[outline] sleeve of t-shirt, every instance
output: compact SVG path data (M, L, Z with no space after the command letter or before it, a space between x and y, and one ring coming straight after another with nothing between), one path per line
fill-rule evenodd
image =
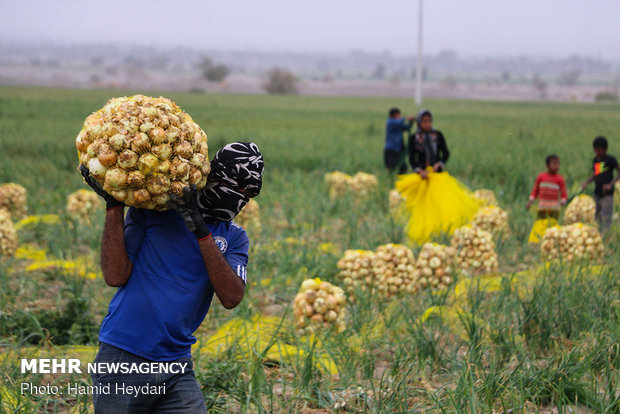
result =
M619 165L617 159L615 157L611 157L611 164L613 164L609 167L613 170L616 169L618 169Z
M246 233L243 229L239 228L237 230L237 235L224 254L226 260L236 275L242 279L244 283L247 283L247 267L249 255L249 239Z
M130 207L125 218L124 230L126 250L130 261L134 263L136 257L146 233L146 227L144 213L140 210Z

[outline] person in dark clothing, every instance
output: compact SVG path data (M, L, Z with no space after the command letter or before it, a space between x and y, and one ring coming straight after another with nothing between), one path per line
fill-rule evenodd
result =
M403 132L408 131L411 129L414 118L413 116L402 118L400 109L396 108L391 108L389 112L389 117L386 122L386 134L384 152L384 160L386 168L391 172L398 168L398 174L404 174L407 170L406 162L403 163L405 147L404 148Z
M410 135L408 144L409 148L409 160L415 172L421 175L422 178L427 178L427 173L426 168L430 166L436 172L442 171L450 155L443 134L438 130L432 128L432 113L428 110L424 109L419 112L417 119L417 131Z
M605 137L599 136L594 139L593 143L593 147L595 154L592 164L592 169L593 173L581 186L582 192L593 180L595 183L594 198L596 205L596 217L599 223L602 232L606 232L611 226L612 221L614 185L620 178L620 168L617 159L613 156L607 154L608 143ZM619 175L614 179L614 170L618 171Z

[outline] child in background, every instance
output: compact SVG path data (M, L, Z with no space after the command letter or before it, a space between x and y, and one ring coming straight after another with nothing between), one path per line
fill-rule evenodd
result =
M593 181L595 182L594 199L596 203L596 217L599 223L602 233L606 231L611 227L612 220L614 185L620 178L620 168L616 158L607 154L608 143L605 137L599 136L594 139L593 143L593 147L595 154L592 167L593 173L581 186L582 191ZM618 171L619 175L614 179L614 168Z
M404 147L403 132L411 130L414 117L410 116L402 118L400 109L396 108L391 108L389 112L389 117L386 122L386 134L384 152L384 160L386 167L390 172L394 171L398 166L399 169L398 174L404 174L408 168L403 160Z
M553 218L557 220L559 218L560 206L566 204L567 200L567 194L565 181L563 177L558 174L560 163L559 156L552 154L547 156L545 160L547 172L543 172L538 175L528 201L525 209L529 209L536 198L539 198L538 209L538 219Z
M442 171L450 155L443 134L432 127L433 118L430 110L421 110L418 115L417 120L417 131L409 137L409 159L413 169L417 173L423 178L427 179L428 175L426 169L428 167L432 167L433 171L438 172Z

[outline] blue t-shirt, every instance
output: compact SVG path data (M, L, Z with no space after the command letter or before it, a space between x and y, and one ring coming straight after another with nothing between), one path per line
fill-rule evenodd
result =
M404 149L403 136L403 132L408 131L412 125L409 121L408 123L405 118L388 118L386 122L386 134L385 149L399 152Z
M197 341L193 334L205 318L214 293L196 238L188 229L181 216L174 211L157 212L150 210L130 208L125 219L125 240L127 253L133 265L131 276L125 285L119 288L110 303L108 312L100 327L99 340L150 360L159 361L169 361L184 357L190 357L191 345ZM234 272L245 281L248 257L249 241L245 231L234 222L218 222L209 226L215 241Z

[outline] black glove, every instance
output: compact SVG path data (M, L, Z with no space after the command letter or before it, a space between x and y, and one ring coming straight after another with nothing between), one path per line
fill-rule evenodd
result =
M178 212L183 218L189 230L195 234L196 238L200 240L209 237L211 233L206 223L198 210L196 185L193 184L189 187L184 187L182 196L178 196L174 194L170 194L170 200L166 202L168 206Z
M111 195L104 191L102 187L90 174L89 170L84 164L80 164L79 169L84 178L85 182L99 195L105 200L106 206L106 210L110 210L114 208L124 206L124 203L117 200Z

